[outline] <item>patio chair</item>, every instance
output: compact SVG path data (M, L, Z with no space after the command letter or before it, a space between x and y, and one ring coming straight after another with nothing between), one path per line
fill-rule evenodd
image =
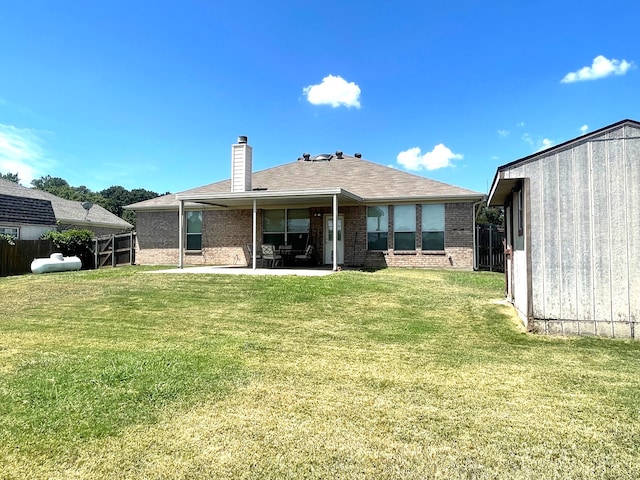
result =
M313 251L313 246L308 244L304 252L305 253L295 255L294 259L296 263L299 262L310 263L312 257Z
M256 252L256 264L262 266L263 261L260 247L259 246ZM253 260L253 248L252 244L247 244L247 248L249 253L249 264L251 267Z
M282 256L277 253L274 244L262 244L262 257L263 261L271 261L270 267L274 267L278 265L278 263L282 261Z

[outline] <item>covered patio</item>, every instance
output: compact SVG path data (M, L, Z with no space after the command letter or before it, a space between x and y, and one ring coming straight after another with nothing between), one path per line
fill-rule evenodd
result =
M258 210L292 207L296 208L329 207L331 212L328 216L330 222L327 226L331 232L338 232L342 225L339 226L339 205L364 205L363 199L341 188L327 188L329 189L273 191L257 189L251 191L231 192L201 193L193 192L177 194L176 198L179 202L179 254L178 269L184 269L186 221L185 204L198 204L211 206L219 209L252 210L252 239L250 251L251 255L250 268L257 271L261 270L274 271L275 269L258 268L258 254L263 243L263 232L258 230ZM331 271L337 271L339 267L339 260L338 255L332 252L338 252L338 235L332 235L331 256ZM286 272L292 269L279 269ZM212 267L194 267L198 268L214 268ZM316 268L309 271L316 272Z

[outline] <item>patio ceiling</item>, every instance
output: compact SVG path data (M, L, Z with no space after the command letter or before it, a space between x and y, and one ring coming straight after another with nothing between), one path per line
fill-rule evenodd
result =
M243 192L187 194L176 194L176 200L210 205L223 208L252 208L254 200L261 208L273 206L292 205L301 207L308 206L331 206L335 195L340 204L363 204L363 199L341 188L331 188L319 190L301 190L279 191L258 190Z

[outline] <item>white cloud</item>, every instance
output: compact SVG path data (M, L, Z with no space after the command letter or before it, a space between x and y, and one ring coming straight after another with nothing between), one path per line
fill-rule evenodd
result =
M551 140L546 138L544 138L541 142L539 146L538 151L541 151L549 148L553 146L554 144L555 143Z
M523 127L525 126L525 122L523 121L519 122L515 125L518 127L524 128Z
M568 73L561 81L561 83L571 83L580 81L593 80L603 78L613 74L618 75L624 75L628 70L632 68L633 63L622 60L612 59L610 60L600 54L599 56L595 57L591 66L585 66L577 71Z
M51 162L47 157L42 146L42 140L34 130L28 129L21 129L14 126L0 124L0 172L5 173L17 173L22 184L29 185L32 180L41 174Z
M360 108L359 98L361 93L360 87L353 82L348 82L340 76L327 75L320 84L307 86L303 88L303 92L309 102L315 105L330 105L334 108L342 106Z
M581 128L580 126L580 130L583 134L587 132L589 128L587 124L584 124Z
M554 141L550 139L546 138L540 140L540 136L536 139L529 133L524 133L521 138L526 143L530 145L530 147L534 148L538 151L544 150L553 146L554 146Z
M460 160L464 156L460 154L455 154L443 144L439 144L434 147L432 151L422 154L420 147L415 147L399 153L397 156L397 162L405 168L409 170L418 171L422 169L430 170L434 170L453 166L452 160Z
M509 135L510 132L507 130L505 130L499 129L497 132L500 137L505 138Z

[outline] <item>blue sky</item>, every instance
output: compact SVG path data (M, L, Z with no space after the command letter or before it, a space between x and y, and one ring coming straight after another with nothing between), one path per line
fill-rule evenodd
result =
M241 135L247 135L254 150L254 171L296 160L303 153L361 152L368 160L485 193L498 166L626 118L640 120L640 43L637 36L640 2L486 1L429 2L425 1L249 1L25 0L2 3L0 22L0 173L18 173L23 184L47 174L98 191L113 185L172 193L230 177L230 145Z

